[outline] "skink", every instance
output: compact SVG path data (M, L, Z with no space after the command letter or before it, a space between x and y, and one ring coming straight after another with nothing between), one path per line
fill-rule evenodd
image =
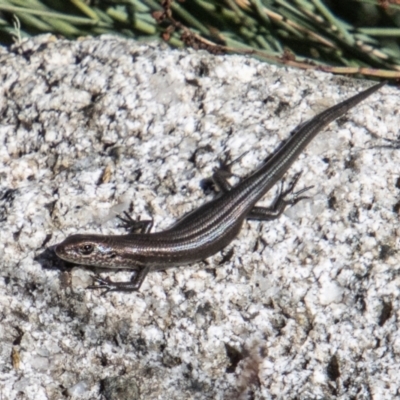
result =
M113 282L109 279L96 278L97 284L88 287L103 289L107 292L116 290L129 291L138 290L149 272L193 263L207 258L224 248L237 236L245 219L270 220L278 217L288 205L295 204L304 197L300 196L307 188L288 196L294 187L295 182L275 200L272 208L257 207L256 203L278 182L308 144L321 129L378 90L387 82L382 82L324 111L295 129L289 139L263 164L253 173L234 187L230 186L220 169L215 172L213 178L221 193L212 200L178 220L174 225L163 231L151 233L152 221L134 221L130 219L123 219L131 228L131 232L124 235L109 235L79 234L70 236L54 248L57 256L66 261L87 266L117 269L131 269L135 272L130 282Z

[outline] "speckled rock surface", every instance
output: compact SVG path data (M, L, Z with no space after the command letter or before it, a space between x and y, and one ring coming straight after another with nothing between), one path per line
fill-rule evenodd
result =
M44 35L0 52L0 399L126 399L391 399L400 395L399 268L399 206L400 150L375 147L387 143L377 138L397 139L400 123L398 90L386 86L320 134L288 173L288 180L298 171L303 171L298 188L312 185L311 198L288 210L279 220L268 223L246 222L240 235L229 248L200 264L149 274L139 293L107 293L84 290L92 281L90 269L67 266L52 255L51 247L72 233L122 233L115 215L127 209L134 217L154 218L154 229L161 230L214 195L205 183L220 158L234 159L248 150L232 171L240 177L252 172L298 124L363 89L367 84L319 73L284 69L239 56L216 57L202 52L188 52L108 37L70 42ZM97 271L116 280L128 280L129 270L116 273ZM275 193L274 189L262 203L267 205Z

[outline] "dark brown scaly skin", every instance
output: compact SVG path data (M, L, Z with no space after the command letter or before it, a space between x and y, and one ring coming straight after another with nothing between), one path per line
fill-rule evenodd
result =
M122 235L102 235L82 234L69 236L54 248L57 256L67 261L88 266L120 269L125 268L136 270L131 282L112 282L107 279L96 278L98 284L89 288L104 288L106 292L116 290L133 291L139 289L148 272L189 264L202 260L216 253L225 247L237 236L245 219L270 220L277 218L284 210L286 206L294 204L305 197L299 196L308 188L293 194L287 199L294 186L295 182L283 193L278 196L272 208L255 207L256 202L261 198L278 182L308 144L319 131L382 87L387 82L382 82L326 110L295 129L290 137L269 160L251 175L232 188L226 180L224 174L219 169L214 175L214 179L221 190L221 194L211 201L203 205L196 210L186 215L165 231L150 233L151 221L140 222L123 219L134 230L140 228L141 232Z

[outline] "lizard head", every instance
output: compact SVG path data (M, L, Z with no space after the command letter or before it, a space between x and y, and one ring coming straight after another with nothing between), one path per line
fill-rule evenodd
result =
M69 262L88 266L108 268L122 268L125 261L121 259L113 246L102 235L81 235L77 234L68 237L62 242L55 246L55 252L58 257Z

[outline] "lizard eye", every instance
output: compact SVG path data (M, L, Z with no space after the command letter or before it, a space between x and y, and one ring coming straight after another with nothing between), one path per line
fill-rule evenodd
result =
M86 244L79 247L79 250L82 255L88 255L92 253L94 249L94 246L90 244Z

